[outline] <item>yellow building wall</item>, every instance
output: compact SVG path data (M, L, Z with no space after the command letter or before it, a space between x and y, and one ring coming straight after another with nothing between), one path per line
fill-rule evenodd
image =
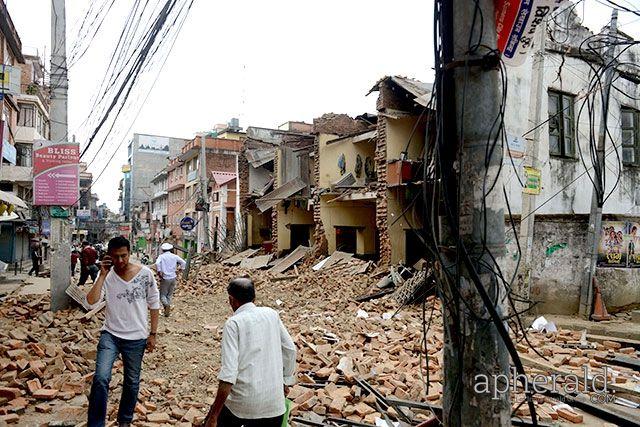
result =
M397 119L387 118L387 160L399 159L401 154L405 149L413 128L418 117L409 117ZM408 159L412 160L416 160L422 157L423 148L425 144L425 127L422 123L417 128L412 136L408 151Z
M365 228L357 230L356 240L357 242L357 254L364 255L375 254L375 235L376 229L375 214L376 210L374 201L369 202L359 201L350 201L329 203L327 202L336 196L322 196L320 203L321 218L324 228L328 244L328 252L330 254L336 251L336 226L360 226Z
M319 140L319 164L320 168L319 185L320 188L327 188L341 177L340 170L338 166L338 158L341 154L345 154L346 168L346 173L352 172L354 176L359 184L364 184L366 175L364 168L366 157L371 157L372 161L375 159L375 140L358 142L354 144L350 138L332 144L328 144L328 142L338 137L336 135L324 134L320 134L318 138ZM362 158L363 165L360 177L356 177L355 170L356 158L359 153Z
M285 214L285 209L282 202L277 205L278 222L277 220L278 230L278 251L282 251L296 248L291 248L291 237L290 230L286 225L293 224L307 224L311 226L314 226L313 214L312 210L307 211L307 210L295 207L292 202ZM310 228L310 239L313 239L313 230Z
M391 263L396 264L400 262L404 263L406 258L406 230L413 228L421 228L422 226L413 216L413 208L409 209L402 217L403 210L407 207L411 200L406 200L404 195L405 187L392 188L387 190L388 216L388 232L391 244Z
M250 246L258 245L262 244L265 240L260 234L260 228L271 228L271 209L263 213L256 209L252 209L247 215L247 227L248 231L247 236L247 244Z

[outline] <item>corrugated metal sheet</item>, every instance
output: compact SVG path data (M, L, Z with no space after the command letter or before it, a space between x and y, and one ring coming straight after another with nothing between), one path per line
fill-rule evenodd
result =
M255 203L259 210L263 212L277 205L279 202L292 196L308 186L300 178L296 178L279 187L261 198L256 200Z
M414 96L414 101L420 105L426 106L429 98L427 95L433 90L433 84L425 83L418 80L400 76L385 76L377 82L367 94L379 90L381 84L389 80L390 80Z
M275 147L272 149L250 149L245 151L245 156L250 164L255 168L257 168L275 159L276 151Z

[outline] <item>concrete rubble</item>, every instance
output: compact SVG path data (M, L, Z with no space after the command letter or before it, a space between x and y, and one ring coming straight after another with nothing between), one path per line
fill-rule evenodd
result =
M346 256L334 264L314 270L320 260L306 260L282 273L244 269L219 263L201 264L191 272L191 278L179 285L176 301L198 301L202 306L179 305L171 321L186 327L164 326L161 319L159 349L145 360L135 425L148 426L171 425L186 426L197 425L202 421L215 394L222 323L229 313L226 303L226 284L233 277L249 273L256 283L259 304L270 306L279 311L298 347L298 383L289 389L288 397L292 402L293 425L341 419L375 426L377 419L403 420L413 425L441 416L443 349L443 333L440 302L434 295L424 298L424 315L430 324L423 344L423 305L402 306L392 292L367 300L361 297L380 293L378 285L390 271L369 265L367 274L358 274L366 263ZM48 296L10 296L0 304L0 423L39 425L81 424L84 420L103 312L86 314L82 309L72 309L54 314L48 313ZM521 336L514 340L529 376L574 373L581 379L583 366L589 366L589 375L603 374L606 366L608 391L625 400L631 406L640 402L640 378L638 348L615 338L607 340L586 338L582 332L560 329L554 333L534 332L528 334L529 345ZM540 422L589 423L596 419L581 406L552 395L535 395L535 404ZM122 375L122 363L116 362L112 384L109 418L114 425ZM201 342L207 358L205 367L196 364L183 345L186 338ZM522 392L511 393L515 416L525 419L530 415ZM609 402L606 409L639 418L640 410ZM188 321L196 319L202 326L202 330L191 330ZM218 313L216 322L207 321L209 313ZM160 373L170 364L173 376Z

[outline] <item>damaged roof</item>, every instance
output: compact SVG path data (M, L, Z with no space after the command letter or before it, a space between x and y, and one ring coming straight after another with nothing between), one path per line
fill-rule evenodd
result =
M269 162L274 160L276 155L276 151L275 147L273 148L265 148L245 149L245 156L248 162L255 168L257 168Z
M263 212L275 206L281 201L286 199L292 196L296 193L307 187L307 184L299 178L294 178L294 179L277 188L261 198L256 200L255 203L259 210Z
M422 106L426 106L428 102L428 95L430 95L433 89L433 84L421 82L421 81L401 76L385 76L376 82L374 86L370 90L367 95L380 90L380 85L390 81L397 85L415 97L414 101Z
M220 187L229 182L236 179L236 173L234 172L216 171L212 171L211 174L213 180L216 184L216 185Z

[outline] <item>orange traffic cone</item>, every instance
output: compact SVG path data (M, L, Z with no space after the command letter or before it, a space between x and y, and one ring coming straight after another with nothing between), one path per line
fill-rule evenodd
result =
M595 294L593 312L590 319L597 321L609 320L611 317L608 313L605 306L600 289L596 284L595 278L593 278L593 283Z

